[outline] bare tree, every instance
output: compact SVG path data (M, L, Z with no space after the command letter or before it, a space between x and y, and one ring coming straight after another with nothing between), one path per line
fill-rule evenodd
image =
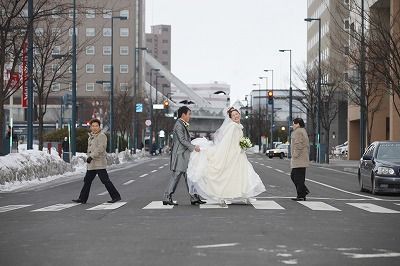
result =
M129 91L127 90L125 91L118 91L116 98L116 102L114 116L115 118L116 132L126 140L128 139L128 135L131 133L132 129L133 118L134 112L133 107L134 109L134 98L129 95Z

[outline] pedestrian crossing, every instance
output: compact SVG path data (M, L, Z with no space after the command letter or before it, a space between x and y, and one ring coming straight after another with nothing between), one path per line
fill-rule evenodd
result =
M392 202L379 203L379 204L364 202L338 202L340 201L326 203L326 202L316 200L302 201L296 202L285 199L277 200L263 200L250 201L252 202L246 205L241 202L225 205L221 205L216 202L209 202L196 207L192 206L191 207L203 210L212 209L247 208L248 206L256 210L286 211L290 211L294 209L303 208L306 210L322 212L335 212L339 213L350 212L354 212L358 211L377 214L400 214L400 203ZM0 206L0 214L16 211L21 211L26 210L31 213L50 212L58 212L77 207L79 205L86 206L78 203L59 203L39 208L32 204L8 205ZM162 201L152 201L139 208L146 210L169 210L178 209L186 206L190 203L182 203L182 205L173 206L171 205L163 205ZM134 202L117 202L115 203L104 203L84 209L86 211L102 211L116 210L126 205L130 205ZM135 208L138 204L135 201ZM339 206L332 206L334 205L341 205ZM381 206L383 204L386 206Z

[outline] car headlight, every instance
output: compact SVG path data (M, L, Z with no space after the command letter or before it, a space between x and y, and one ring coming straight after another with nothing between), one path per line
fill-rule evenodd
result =
M377 172L378 175L395 175L395 170L393 168L387 167L378 167Z

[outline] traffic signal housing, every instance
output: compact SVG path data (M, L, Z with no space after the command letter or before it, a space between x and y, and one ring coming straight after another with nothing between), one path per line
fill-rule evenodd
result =
M163 102L164 109L168 109L169 107L169 102L166 98Z
M271 104L272 106L273 102L273 91L271 90L269 90L268 93L267 97L268 95L268 104Z

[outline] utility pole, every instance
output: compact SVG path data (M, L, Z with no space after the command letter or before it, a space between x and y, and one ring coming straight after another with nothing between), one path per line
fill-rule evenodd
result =
M366 103L365 94L366 89L365 78L365 32L364 19L365 21L364 14L364 0L361 0L361 36L360 59L360 134L360 157L364 154L366 141L366 135L365 137L366 128L366 124L365 107Z

